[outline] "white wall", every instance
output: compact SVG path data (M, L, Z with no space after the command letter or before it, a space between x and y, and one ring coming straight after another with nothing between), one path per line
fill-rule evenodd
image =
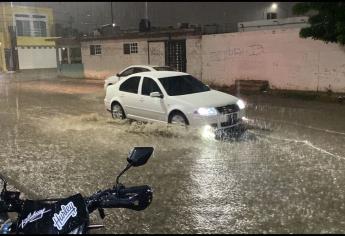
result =
M202 36L202 79L208 83L231 86L237 79L268 80L272 88L283 89L300 90L325 91L329 88L335 92L345 92L345 49L339 45L331 43L327 44L319 40L307 39L303 39L299 37L299 29L287 29L283 30L270 30L209 35Z
M18 47L19 69L34 69L53 68L57 68L56 54L56 50L55 48L45 47L38 48L37 46L36 48L30 47L31 48L25 47Z

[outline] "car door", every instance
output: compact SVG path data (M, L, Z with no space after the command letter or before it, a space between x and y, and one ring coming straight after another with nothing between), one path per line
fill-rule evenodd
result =
M127 116L129 117L134 116L138 116L139 102L139 96L138 92L139 84L141 77L139 76L131 76L123 81L120 85L119 88L119 95L121 104L125 111Z
M148 119L153 120L165 121L166 113L167 111L164 98L154 97L150 97L150 93L153 92L159 92L163 94L160 87L159 86L152 78L147 77L143 77L143 79L141 85L141 89L139 97L140 107L139 106L140 112L140 114L144 117Z

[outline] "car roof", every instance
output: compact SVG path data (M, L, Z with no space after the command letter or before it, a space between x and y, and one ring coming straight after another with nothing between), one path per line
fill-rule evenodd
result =
M164 65L161 66L157 65L131 65L125 68L139 67L144 68L151 69L155 67L168 67Z
M123 71L128 69L130 68L137 67L144 68L152 70L154 70L155 67L171 67L167 65L131 65L129 66L124 69L123 70Z
M134 74L132 75L135 76L146 76L152 78L160 78L176 76L186 75L190 75L188 74L183 72L171 71L152 71L148 72L142 72Z

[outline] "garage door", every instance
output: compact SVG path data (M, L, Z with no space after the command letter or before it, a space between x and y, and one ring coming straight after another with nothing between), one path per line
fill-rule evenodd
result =
M18 49L19 69L32 69L53 68L57 68L56 53L56 49L53 47L18 47Z

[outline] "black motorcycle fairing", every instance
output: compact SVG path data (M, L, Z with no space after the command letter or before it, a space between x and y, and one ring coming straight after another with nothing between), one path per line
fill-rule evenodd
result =
M21 214L17 223L17 233L30 234L66 234L81 226L84 226L88 224L89 219L84 198L79 194L52 203L32 200L27 200L24 202L22 214Z

